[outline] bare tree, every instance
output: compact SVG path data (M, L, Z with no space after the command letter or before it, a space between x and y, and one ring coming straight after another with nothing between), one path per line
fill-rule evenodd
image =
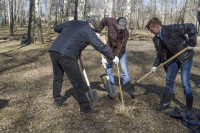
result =
M35 16L35 0L30 0L29 13L29 20L28 27L27 40L27 44L35 43L34 42L34 30Z
M35 0L35 18L36 26L37 38L38 42L43 43L44 43L42 30L41 19L41 1L39 0Z

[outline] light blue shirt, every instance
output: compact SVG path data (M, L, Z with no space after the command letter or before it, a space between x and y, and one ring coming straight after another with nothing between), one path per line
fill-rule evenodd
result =
M160 30L160 33L156 36L158 37L162 40L163 40L162 35L162 30Z

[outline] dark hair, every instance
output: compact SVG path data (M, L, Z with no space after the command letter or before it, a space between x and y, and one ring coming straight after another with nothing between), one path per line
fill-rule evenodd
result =
M120 19L125 19L125 20L127 19L123 17L119 17L117 20L117 22L118 24Z
M146 27L149 31L150 27L155 27L155 25L159 25L162 26L162 22L157 18L155 17L151 19L150 19L147 24Z

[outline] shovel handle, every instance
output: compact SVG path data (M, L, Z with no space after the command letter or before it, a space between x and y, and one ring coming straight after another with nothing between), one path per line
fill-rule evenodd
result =
M79 60L81 65L82 71L83 69L83 74L85 78L87 85L91 91L90 81L89 83L88 77L86 73L86 71L84 67L80 56Z
M124 105L124 101L121 87L120 76L119 66L117 64L118 74L119 84L119 88L121 97L122 105Z
M179 52L175 55L173 56L169 59L163 63L162 63L155 69L158 69L165 65L177 57L183 53L187 50L187 47L185 48ZM138 83L148 76L154 72L151 71L145 75L135 82Z

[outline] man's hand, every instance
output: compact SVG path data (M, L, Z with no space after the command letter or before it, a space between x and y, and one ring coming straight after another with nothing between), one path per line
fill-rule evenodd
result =
M102 65L106 65L107 64L107 60L104 58L102 58L101 63L102 61Z
M113 61L117 66L119 63L119 59L116 55Z
M151 69L152 72L155 73L157 68L158 67L153 66Z
M188 46L187 47L188 50L191 50L195 47Z

